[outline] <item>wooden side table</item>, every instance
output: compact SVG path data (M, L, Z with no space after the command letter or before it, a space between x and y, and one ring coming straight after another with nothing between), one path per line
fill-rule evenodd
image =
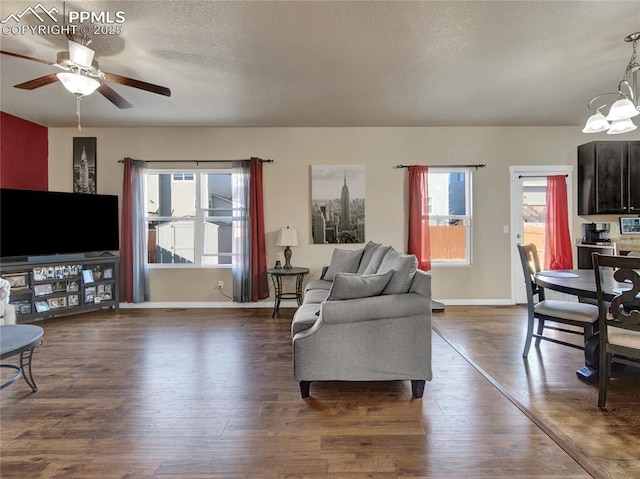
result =
M279 314L279 308L282 299L296 299L299 306L302 304L302 299L303 291L302 287L304 276L309 273L309 269L302 267L293 267L291 268L273 268L266 270L271 279L274 286L275 294L274 307L272 315L272 319L277 314ZM285 277L295 277L296 284L295 287L295 292L282 292L282 279Z

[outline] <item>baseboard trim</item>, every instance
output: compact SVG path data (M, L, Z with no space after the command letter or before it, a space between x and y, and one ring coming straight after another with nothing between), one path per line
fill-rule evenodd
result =
M238 303L230 301L226 302L155 302L133 303L120 303L120 308L129 309L175 309L218 308L273 308L273 300L266 301L245 303ZM512 306L516 303L509 299L488 299L484 300L474 299L461 299L443 300L435 298L446 306ZM297 301L292 300L290 301L282 301L280 307L283 308L298 308Z
M273 308L273 301L242 303L230 302L155 302L133 303L120 303L118 307L125 309L195 309L199 308L206 309L218 308L222 309L227 308ZM296 308L299 306L296 301L282 301L279 308Z
M447 306L513 306L515 303L510 299L450 299L446 300L438 298L433 299Z

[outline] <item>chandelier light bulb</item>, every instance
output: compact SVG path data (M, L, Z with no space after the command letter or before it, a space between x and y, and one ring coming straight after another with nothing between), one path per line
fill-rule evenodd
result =
M610 129L610 123L606 119L604 115L598 110L595 114L591 115L587 121L582 131L584 133L596 133L606 131Z
M636 116L640 114L640 113L636 108L632 101L626 98L624 98L616 101L611 107L606 119L610 121L625 120Z
M620 134L629 132L638 128L631 119L627 118L628 119L617 120L612 122L611 126L607 132L607 134Z

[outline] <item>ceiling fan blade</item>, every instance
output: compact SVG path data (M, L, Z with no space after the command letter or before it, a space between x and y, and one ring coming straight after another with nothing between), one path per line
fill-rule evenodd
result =
M32 90L58 81L56 74L51 74L45 76L28 81L14 86L14 87L27 90Z
M44 60L39 59L23 55L6 51L2 50L0 50L0 54L2 54L19 58L37 62L42 63L48 65L55 65L55 63Z
M134 106L131 104L115 91L103 82L97 90L101 94L119 108L124 109L132 108Z
M169 88L164 87L146 82L134 79L111 73L103 72L104 75L107 80L116 83L136 88L155 93L169 97L171 96L171 92Z

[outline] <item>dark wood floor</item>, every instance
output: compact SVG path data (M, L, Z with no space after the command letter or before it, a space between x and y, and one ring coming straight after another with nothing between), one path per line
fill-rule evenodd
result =
M553 411L564 412L576 435L617 432L626 416L617 417L617 389L612 387L610 422L593 425L596 414L594 388L580 385L577 390L594 398L587 415L577 406L583 401L567 395L575 380L575 367L580 361L580 351L570 351L570 358L555 345L545 345L541 356L533 354L521 379L507 380L522 367L520 338L502 338L507 351L501 356L491 343L493 331L516 330L523 321L519 308L450 308L436 319L436 327L448 334L455 347L465 351L479 364L482 357L496 367L482 366L514 391L515 404L437 333L433 341L434 380L425 387L424 399L412 401L409 382L361 383L312 383L310 400L300 400L298 385L292 379L290 336L291 310L272 320L269 310L121 310L120 314L100 312L39 322L45 329L45 343L38 348L33 364L39 391L33 395L22 380L0 392L1 437L0 470L1 478L166 478L197 479L208 478L438 478L442 479L485 478L589 478L589 474L518 406L561 402ZM605 437L602 447L617 446ZM632 474L611 477L640 477ZM637 432L638 421L630 425Z
M496 384L510 399L524 411L547 433L595 477L623 479L640 479L640 378L621 378L610 381L606 410L602 411L597 408L598 386L578 380L575 371L584 365L584 355L582 351L543 341L539 349L532 348L526 361L521 356L525 331L525 308L516 306L500 308L449 307L444 315L434 315L434 327L465 357ZM573 341L582 342L577 335Z

